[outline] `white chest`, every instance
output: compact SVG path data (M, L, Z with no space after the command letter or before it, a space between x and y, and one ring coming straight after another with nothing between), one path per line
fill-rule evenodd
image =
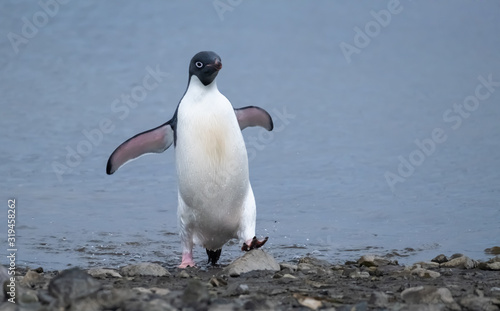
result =
M248 182L248 164L246 150L243 138L232 106L225 96L218 91L215 81L207 87L203 85L196 76L192 76L189 87L179 106L177 117L177 131L176 158L180 193L189 196L195 191L199 191L205 188L210 188L209 192L238 192L242 192Z

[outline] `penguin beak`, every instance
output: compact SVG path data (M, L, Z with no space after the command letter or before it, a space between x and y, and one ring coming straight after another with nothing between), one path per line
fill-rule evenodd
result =
M218 71L221 70L222 66L222 64L220 60L218 59L217 58L212 66Z

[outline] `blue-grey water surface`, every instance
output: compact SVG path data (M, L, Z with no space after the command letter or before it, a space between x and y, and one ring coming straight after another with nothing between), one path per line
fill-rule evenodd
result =
M162 124L170 118L186 87L188 61L200 50L215 50L222 58L223 68L217 79L220 91L237 107L258 105L272 113L276 129L270 134L256 127L244 130L250 161L250 175L257 203L257 236L270 236L266 249L281 262L309 254L336 263L367 253L388 255L404 263L460 252L479 260L488 258L483 249L500 244L500 6L498 2L446 1L309 1L60 1L1 1L0 6L0 156L1 240L6 241L7 199L16 198L17 264L56 270L71 266L101 266L116 267L139 261L157 261L173 267L181 261L176 219L177 192L174 151L145 156L123 167L112 176L105 175L107 157L121 142L137 133ZM231 243L223 249L223 265L241 255L238 244ZM194 260L205 262L205 251L197 246ZM3 241L1 254L7 252Z

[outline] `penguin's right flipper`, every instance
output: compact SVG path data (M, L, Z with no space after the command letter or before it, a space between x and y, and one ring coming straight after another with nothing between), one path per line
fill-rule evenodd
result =
M136 135L123 143L112 153L107 162L106 173L109 175L113 174L120 166L147 153L160 153L166 150L174 141L174 130L171 124L173 120L171 120L160 126Z

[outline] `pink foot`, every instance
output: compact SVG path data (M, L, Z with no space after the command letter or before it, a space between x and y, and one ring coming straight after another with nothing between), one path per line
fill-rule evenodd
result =
M260 248L262 246L267 242L268 238L269 237L265 237L262 241L257 240L257 239L254 235L253 239L248 241L244 243L241 249L243 251L248 251L254 249Z
M183 253L182 257L182 261L180 265L177 267L183 269L189 267L187 266L194 267L195 267L195 262L194 262L192 257L192 253Z

